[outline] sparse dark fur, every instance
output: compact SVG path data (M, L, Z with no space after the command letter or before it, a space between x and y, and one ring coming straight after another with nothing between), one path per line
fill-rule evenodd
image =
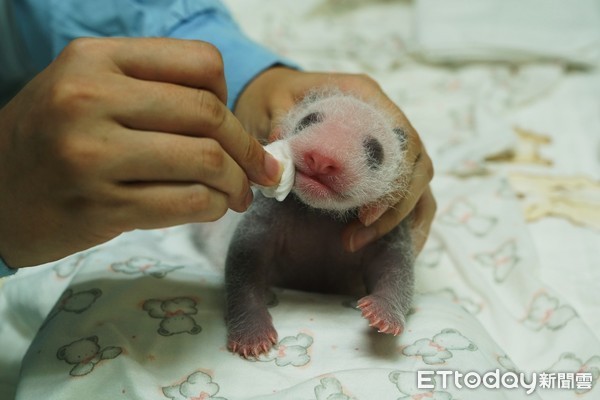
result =
M385 236L355 253L346 252L342 247L341 232L346 225L325 212L308 207L291 194L283 203L257 195L254 204L240 223L232 240L226 263L226 287L227 299L226 319L228 331L228 344L230 349L246 357L255 356L267 351L278 339L266 303L269 286L276 286L309 291L352 295L363 297L358 303L371 325L386 333L398 334L402 331L411 303L413 291L413 252L407 219Z

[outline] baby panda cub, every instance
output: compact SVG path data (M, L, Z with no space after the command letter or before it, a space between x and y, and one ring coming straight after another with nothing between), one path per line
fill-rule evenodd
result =
M413 251L408 224L406 220L385 236L356 252L348 252L343 247L341 233L349 220L357 218L359 207L365 205L389 205L397 203L407 183L406 136L402 128L394 126L391 117L378 108L351 95L333 90L325 93L311 93L290 112L281 123L280 139L289 151L294 166L292 194L280 202L257 193L252 206L239 223L229 247L225 269L226 295L226 319L229 349L245 357L254 357L268 351L277 341L277 334L267 307L267 295L270 285L306 291L351 295L361 297L357 304L370 325L383 333L398 335L403 331L413 294Z

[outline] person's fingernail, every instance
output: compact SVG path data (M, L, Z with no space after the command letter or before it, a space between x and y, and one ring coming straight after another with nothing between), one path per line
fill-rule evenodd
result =
M266 152L265 157L265 162L264 167L267 175L275 184L279 182L281 174L281 166L278 160L270 154Z
M381 212L368 214L363 222L366 227L367 227L373 224L383 213L383 211Z
M370 208L363 210L359 213L359 219L363 224L363 225L367 227L371 225L381 217L390 207L379 205L377 206L373 206Z
M350 251L355 252L359 250L371 242L376 238L377 234L377 230L372 227L367 227L363 228L360 228L355 231L350 238Z

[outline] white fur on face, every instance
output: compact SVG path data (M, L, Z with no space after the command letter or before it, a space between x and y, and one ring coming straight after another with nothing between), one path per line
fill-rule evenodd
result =
M394 131L396 127L392 118L372 105L353 96L335 89L320 93L311 93L291 111L282 122L282 140L288 141L292 152L296 169L296 180L293 191L306 204L315 208L343 212L370 203L381 201L390 202L389 196L400 194L408 179L403 179L408 170L405 158L405 138ZM306 160L311 153L328 160L335 168L335 173L315 175Z

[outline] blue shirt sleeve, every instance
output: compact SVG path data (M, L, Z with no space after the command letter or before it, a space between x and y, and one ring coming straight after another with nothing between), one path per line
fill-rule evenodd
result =
M12 0L19 31L26 45L27 51L36 70L41 70L50 63L71 40L80 37L109 37L113 36L144 37L152 36L202 40L209 42L219 49L224 60L225 76L228 88L228 105L231 109L244 87L260 72L276 64L295 66L288 61L247 38L240 29L225 6L217 0L16 0Z
M1 256L0 257L0 278L7 276L12 275L17 272L17 269L14 269L7 266Z

